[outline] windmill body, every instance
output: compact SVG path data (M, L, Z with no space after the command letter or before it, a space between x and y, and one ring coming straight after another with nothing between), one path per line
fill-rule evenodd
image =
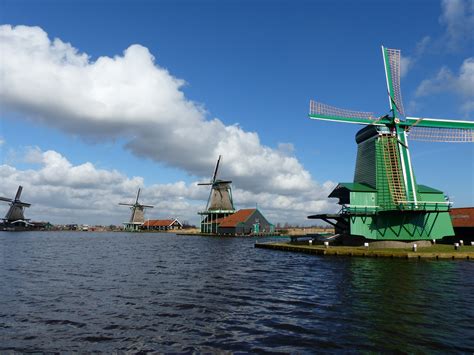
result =
M417 183L411 161L408 138L429 141L456 142L474 142L474 122L410 117L405 117L400 90L400 51L382 47L385 67L390 108L390 114L378 118L371 113L346 110L311 101L309 117L313 119L366 125L356 134L357 156L353 183L340 183L328 196L338 198L342 210L337 214L321 214L308 217L315 219L321 219L335 226L336 234L362 237L379 240L432 240L454 235L451 220L449 214L450 204L442 191Z
M225 211L234 210L233 202L232 199L231 186L230 182L226 181L216 180L211 189L211 194L208 206L205 210L214 211L218 211L223 210Z
M219 167L222 156L219 156L214 172L213 176L210 182L200 183L197 185L211 186L209 197L204 211L198 212L201 217L201 233L216 234L218 225L216 222L221 219L235 213L235 209L233 203L231 185L232 181L228 181L217 179Z
M155 206L140 204L138 201L141 189L139 187L137 194L135 203L129 204L131 203L119 203L119 205L129 206L131 210L131 216L128 222L124 222L125 229L129 231L138 231L145 221L144 213L146 208L152 208Z
M30 225L29 220L25 218L24 213L24 209L32 205L28 203L25 203L20 200L23 187L19 186L16 194L13 199L4 197L0 197L0 201L8 202L10 206L8 211L3 219L3 224L5 228L12 229L24 229Z

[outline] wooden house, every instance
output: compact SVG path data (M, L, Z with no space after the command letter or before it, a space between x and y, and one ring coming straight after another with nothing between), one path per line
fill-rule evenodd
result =
M178 230L182 229L182 224L179 220L175 218L176 219L154 220L148 220L143 223L141 228L145 230L156 230L163 231L174 230Z
M231 215L216 221L217 225L217 235L253 235L273 233L274 231L274 226L270 223L268 221L258 209L242 209Z

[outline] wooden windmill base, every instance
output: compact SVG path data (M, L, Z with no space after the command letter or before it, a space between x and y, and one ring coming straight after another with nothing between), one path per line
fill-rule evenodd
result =
M440 239L449 236L453 236L454 232L449 211L449 205L444 199L444 195L441 191L422 185L417 185L417 194L419 198L416 203L407 203L391 204L385 207L377 205L377 196L380 192L368 185L356 183L340 183L328 197L339 198L339 204L343 207L339 214L320 214L309 216L310 219L319 219L334 226L336 234L354 237L361 237L372 240L388 240L407 241Z
M389 211L365 215L348 213L334 214L322 214L309 216L310 219L319 219L331 224L335 227L335 233L352 237L361 237L373 240L387 240L408 241L441 239L447 236L453 236L454 233L449 212L430 212L422 211L418 212L408 211Z
M217 234L218 222L219 220L235 213L235 210L209 210L203 211L197 213L202 217L200 225L200 232L204 234Z

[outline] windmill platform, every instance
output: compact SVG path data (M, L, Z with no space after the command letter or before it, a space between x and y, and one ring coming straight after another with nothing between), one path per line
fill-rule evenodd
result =
M465 260L474 261L474 246L462 246L455 249L455 246L451 245L436 244L428 247L419 247L414 252L412 244L408 247L404 248L379 248L359 246L359 247L338 246L312 245L308 242L296 244L290 242L286 243L256 243L254 248L259 248L308 254L324 256L355 257L363 257L384 258L399 259L418 260L422 259L441 260Z

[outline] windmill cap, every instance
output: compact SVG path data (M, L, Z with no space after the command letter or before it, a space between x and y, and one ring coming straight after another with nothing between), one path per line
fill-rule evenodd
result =
M389 131L388 127L384 126L368 125L357 132L355 139L357 144L358 144L367 140L373 137L378 136L380 132L389 133Z

